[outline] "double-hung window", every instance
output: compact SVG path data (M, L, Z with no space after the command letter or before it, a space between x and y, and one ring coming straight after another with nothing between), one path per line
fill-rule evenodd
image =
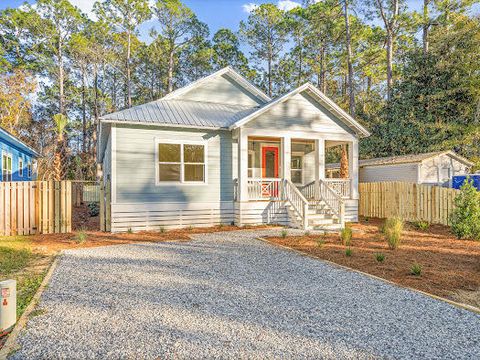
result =
M23 165L23 159L21 158L19 158L18 167L18 173L20 177L23 177L23 170L24 172Z
M2 154L2 181L12 181L12 155L8 153L4 152Z
M32 176L32 165L30 161L27 165L27 174L28 178L31 178Z
M302 155L298 155L292 154L291 159L291 181L295 184L302 184L303 182L303 157Z
M156 158L157 164L157 184L180 183L206 183L206 169L207 165L206 160L206 142L168 142L159 140L156 145L157 154Z

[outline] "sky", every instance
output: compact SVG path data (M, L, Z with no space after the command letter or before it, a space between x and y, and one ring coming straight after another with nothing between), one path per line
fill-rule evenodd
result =
M253 8L257 4L271 2L275 3L281 8L285 10L289 10L293 7L302 3L302 0L183 0L183 2L195 12L200 20L208 24L212 35L220 28L229 28L236 31L241 20L245 20L248 16L248 10ZM70 0L72 4L76 5L86 13L90 12L95 0ZM0 0L0 9L8 7L17 7L22 4L25 0ZM410 8L416 10L420 10L424 0L406 0ZM141 32L144 36L153 25L153 22L144 25Z

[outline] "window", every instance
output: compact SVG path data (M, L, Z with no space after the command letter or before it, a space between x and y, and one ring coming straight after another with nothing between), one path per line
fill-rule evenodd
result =
M27 174L28 178L31 178L32 176L32 164L29 162L27 165Z
M19 158L18 168L18 172L20 177L23 177L23 159L21 158Z
M254 173L254 163L255 153L253 150L249 150L248 155L248 172L247 176L250 178L252 178Z
M292 154L291 159L291 181L295 184L302 184L303 182L303 156L301 155L296 155Z
M171 182L186 183L206 183L206 163L205 158L206 148L205 144L195 143L176 143L158 142L157 145L158 156L157 154L158 164L158 168L157 177L158 183L167 183Z
M12 181L12 155L4 152L2 155L2 181Z

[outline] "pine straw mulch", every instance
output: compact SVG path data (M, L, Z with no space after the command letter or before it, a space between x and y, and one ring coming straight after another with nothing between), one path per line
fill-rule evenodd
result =
M326 260L371 274L405 286L474 306L480 307L480 242L459 240L452 235L448 227L433 224L427 231L419 231L412 225L407 224L403 233L402 242L399 248L395 250L390 250L380 230L384 220L370 218L367 222L364 218L360 223L351 225L354 232L351 246L352 256L348 258L345 254L346 247L342 244L338 234L292 236L282 237L268 237L268 241L295 249ZM410 270L413 263L419 263L423 268L420 276L412 275ZM375 253L382 253L386 256L384 262L378 262L375 257ZM320 247L316 241L321 238L325 243Z

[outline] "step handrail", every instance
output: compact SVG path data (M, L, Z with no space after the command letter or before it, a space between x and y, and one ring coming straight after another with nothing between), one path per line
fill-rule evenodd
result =
M318 191L319 199L316 195L316 201L325 201L325 202L339 218L339 221L342 228L344 227L345 222L344 218L345 214L345 206L344 201L341 195L340 195L328 185L328 183L321 179L319 179L319 187Z
M291 205L296 213L301 217L303 229L308 229L308 211L309 203L307 199L303 195L297 187L288 179L284 179L283 184L283 193L286 199Z

